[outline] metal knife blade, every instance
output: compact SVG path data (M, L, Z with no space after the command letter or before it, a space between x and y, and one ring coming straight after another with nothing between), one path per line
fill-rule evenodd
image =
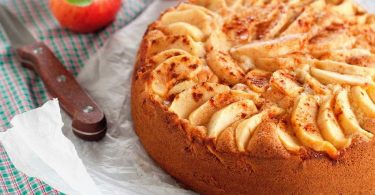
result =
M42 79L46 87L51 95L58 98L61 106L72 118L72 129L75 135L85 140L92 141L98 141L106 135L107 124L105 116L103 112L95 102L85 91L79 84L74 77L63 65L48 47L42 42L37 41L22 23L4 6L0 4L0 24L7 35L20 61L23 62L23 65L34 70Z
M9 11L5 6L0 4L0 25L8 38L10 40L12 47L16 49L22 46L29 45L37 41L30 32L26 28L22 22Z

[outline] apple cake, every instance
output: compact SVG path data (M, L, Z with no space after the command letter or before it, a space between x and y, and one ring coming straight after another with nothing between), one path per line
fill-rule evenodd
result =
M158 20L151 24L145 34L137 56L132 84L132 114L136 132L149 155L167 172L187 187L203 194L375 194L375 143L373 138L375 131L375 15L371 15L350 0L192 0L165 11Z

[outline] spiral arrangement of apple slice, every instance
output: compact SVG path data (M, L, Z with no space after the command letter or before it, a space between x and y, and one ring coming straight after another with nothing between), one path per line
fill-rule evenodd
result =
M375 67L371 61L375 47L373 40L359 33L359 29L374 30L368 33L375 33L374 23L369 14L365 13L349 0L340 1L320 0L267 1L249 0L190 0L195 4L184 3L168 11L151 27L146 37L149 41L146 63L153 67L148 85L158 99L182 120L186 120L193 126L205 129L205 138L216 143L233 143L237 151L251 153L260 142L267 141L280 145L290 153L298 153L304 150L311 150L324 153L333 158L338 158L340 151L349 147L353 142L371 140L374 132L365 128L364 122L369 119L375 119ZM268 140L261 139L264 129L270 137Z

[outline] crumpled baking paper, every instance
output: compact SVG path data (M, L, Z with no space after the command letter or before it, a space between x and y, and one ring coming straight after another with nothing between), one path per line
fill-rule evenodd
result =
M69 194L76 194L80 192L83 194L100 194L92 179L88 174L82 162L79 158L72 142L63 135L61 129L64 125L60 114L60 109L57 98L46 103L41 107L14 117L11 122L14 127L5 132L0 134L0 139L9 154L14 165L28 175L37 177L41 179L45 179L47 183L59 190Z
M61 112L56 99L48 102L40 108L15 116L11 123L14 127L5 132L0 134L0 139L12 161L17 168L30 176L38 177L58 190L70 194L149 194L195 194L192 192L181 188L176 181L163 171L151 160L142 147L136 135L133 130L130 111L130 92L132 68L139 43L148 24L157 18L163 9L175 5L178 1L155 0L137 19L114 35L97 54L90 59L78 77L80 83L98 103L105 112L108 122L108 131L106 137L101 142L85 142L74 136L71 130L71 119L63 112ZM358 0L366 9L375 11L375 2L371 0Z

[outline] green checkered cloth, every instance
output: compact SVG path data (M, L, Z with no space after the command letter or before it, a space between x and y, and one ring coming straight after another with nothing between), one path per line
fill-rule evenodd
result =
M13 13L17 15L33 34L40 40L44 41L54 52L59 59L66 67L70 71L76 75L90 56L97 51L110 36L115 31L124 26L138 15L152 0L124 0L122 7L115 22L100 32L93 34L77 34L61 28L53 17L48 8L48 0L0 0L0 4L6 5ZM40 78L33 72L22 67L15 57L15 55L11 48L5 35L0 30L0 132L10 127L10 119L15 115L40 106L50 98ZM59 194L61 193L36 178L29 177L17 170L11 162L0 142L0 194Z

